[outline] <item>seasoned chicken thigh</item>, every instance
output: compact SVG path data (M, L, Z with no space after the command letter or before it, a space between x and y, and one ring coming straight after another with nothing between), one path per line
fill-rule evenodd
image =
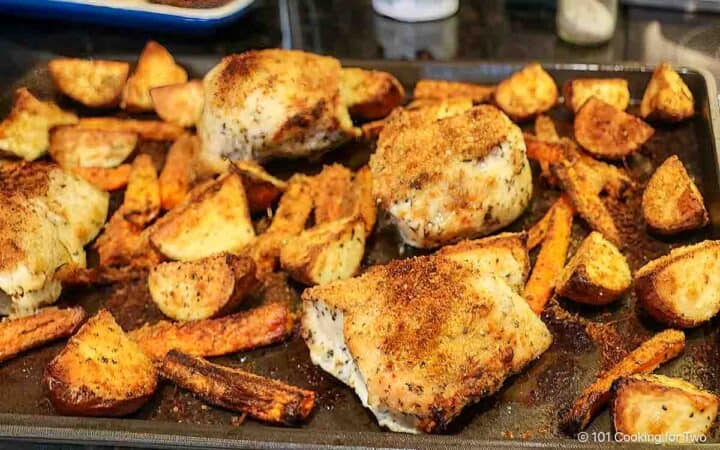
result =
M357 135L358 131L353 126L347 109L341 96L341 68L338 59L298 51L270 49L227 56L204 77L205 104L197 129L202 141L202 156L211 166L220 170L224 165L222 159L263 161L278 157L302 157L324 152Z

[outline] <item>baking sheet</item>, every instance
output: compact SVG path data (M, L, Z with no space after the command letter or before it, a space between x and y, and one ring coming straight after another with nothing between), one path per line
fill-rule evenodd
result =
M508 380L500 392L467 409L444 436L414 436L383 432L352 391L311 364L304 343L297 335L284 344L214 359L223 364L237 366L319 392L318 407L306 424L296 428L275 427L248 420L241 424L238 414L207 406L171 384L165 382L150 402L137 413L125 419L92 419L55 416L39 385L43 369L65 343L56 343L0 365L0 436L38 440L154 446L284 448L313 445L406 447L429 446L513 446L523 442L550 446L582 446L557 431L558 416L573 401L578 392L590 382L598 368L609 365L661 326L636 313L632 294L618 303L604 308L580 307L560 300L560 307L600 324L590 336L580 320L557 319L551 312L543 316L556 337L552 348L522 373ZM631 245L625 252L633 269L668 251L673 246L717 237L720 229L720 187L718 183L718 115L714 80L704 72L685 70L681 73L696 98L698 114L694 119L678 125L659 127L641 155L631 159L627 167L643 181L669 155L677 153L695 178L711 213L712 223L706 230L660 241L644 233L639 208L639 191L624 205L610 204L620 228L630 234ZM111 310L124 328L129 329L160 318L142 281L122 286L66 291L61 300L65 303L80 303L93 313L101 304ZM473 62L459 63L432 63L345 61L344 65L376 68L394 73L409 88L420 78L439 78L494 83L520 68L523 64ZM688 344L683 356L664 365L658 372L678 376L708 389L720 391L720 344L717 320L688 332ZM558 84L572 78L620 76L628 80L634 102L634 111L652 70L635 64L601 65L546 65ZM323 163L338 161L355 168L365 163L372 148L352 143L315 162L273 162L268 170L285 177L295 170L317 172ZM393 258L417 253L401 245L393 228L381 225L369 241L365 264L381 263ZM535 194L528 210L510 229L525 229L540 218L558 194L535 177ZM44 68L38 68L17 82L45 98L56 95ZM277 278L270 295L297 298L297 286ZM551 111L563 135L571 132L571 115L560 106ZM608 412L602 412L587 431L610 431ZM571 253L588 230L577 221L574 226ZM141 149L161 159L165 146L146 145ZM9 108L10 96L5 94L0 109L4 114ZM709 440L720 443L720 433L714 429ZM65 107L77 107L58 96L57 100Z

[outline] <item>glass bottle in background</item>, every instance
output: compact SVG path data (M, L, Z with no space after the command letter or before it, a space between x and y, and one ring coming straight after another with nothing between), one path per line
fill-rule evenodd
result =
M558 0L557 5L556 24L558 36L569 43L580 45L596 45L609 41L614 34L617 18L618 0Z

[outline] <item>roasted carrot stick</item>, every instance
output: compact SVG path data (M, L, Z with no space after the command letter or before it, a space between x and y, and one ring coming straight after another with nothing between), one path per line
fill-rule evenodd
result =
M559 203L564 203L563 207L568 207L574 209L568 197L564 194L562 194L539 221L534 224L528 231L527 249L532 250L544 240L551 222L553 211Z
M74 174L94 185L99 189L106 191L111 191L121 189L127 185L131 169L131 164L122 164L114 168L88 167L73 167L72 170Z

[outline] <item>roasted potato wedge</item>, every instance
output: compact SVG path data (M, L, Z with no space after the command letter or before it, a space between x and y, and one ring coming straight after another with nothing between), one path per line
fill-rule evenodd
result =
M174 349L193 356L217 356L247 350L281 341L291 334L293 326L293 316L287 304L278 302L269 304L220 318L178 323L163 321L150 325L146 325L129 333L130 337L137 342L141 349L154 360L161 360L169 351Z
M356 172L353 180L353 184L352 188L354 199L353 215L359 215L362 219L365 225L366 237L370 235L375 225L377 218L377 208L375 200L372 194L372 175L369 166L365 165Z
M157 385L157 374L152 362L133 341L129 339L107 310L102 310L89 319L69 341L65 348L49 363L44 372L43 382L51 402L58 413L66 415L99 416L121 416L129 414L140 408L153 394Z
M134 72L128 79L123 89L120 107L125 110L136 111L152 111L154 106L150 93L151 89L158 87L187 82L187 72L177 64L171 54L161 45L154 41L149 41L141 53Z
M138 134L131 132L91 130L83 129L72 126L61 126L52 130L50 138L49 154L62 168L83 167L114 168L123 163L135 149L138 139Z
M256 419L273 423L294 424L307 418L315 405L316 393L237 369L213 364L201 358L195 357L173 350L168 353L162 361L159 369L162 376L172 381L181 387L189 390L208 403L245 414Z
M404 98L404 89L398 80L391 74L386 72L353 68L342 68L340 89L344 104L348 107L351 116L358 118L370 120L377 119L387 116L393 109L401 104Z
M630 286L632 282L632 275L626 259L614 245L603 237L600 233L593 231L582 243L561 273L555 289L556 293L562 296L581 303L596 305L606 305L618 299Z
M622 159L639 150L642 145L654 134L654 129L642 120L619 109L595 97L591 97L583 105L576 115L574 122L574 131L577 142L591 154L601 158L615 160Z
M677 156L673 155L664 161L656 170L648 182L642 197L642 208L643 216L648 227L652 231L659 234L668 235L704 227L709 221L709 214L705 207L703 197L695 184L688 174L683 164Z
M149 223L157 217L160 211L160 186L158 180L157 173L150 156L146 154L140 154L134 159L129 177L122 207L125 219L134 224L142 227Z
M534 126L535 136L540 140L550 142L557 142L561 139L558 133L553 120L548 116L544 115L540 115L536 117Z
M131 164L122 164L114 168L88 167L74 167L71 169L74 174L94 185L99 189L106 191L112 191L124 188L127 184L131 170Z
M137 256L141 252L143 241L143 227L126 220L121 206L112 216L106 225L102 233L95 241L94 246L98 254L100 266L108 267L111 266L127 266L136 265L138 261Z
M360 218L356 216L323 223L301 233L286 243L282 248L280 254L280 266L285 270L297 281L307 285L325 284L330 282L349 278L356 274L360 267L365 248L365 222Z
M186 197L189 192L193 180L195 176L193 163L199 148L200 144L198 137L190 134L185 134L175 141L168 151L164 165L159 177L161 204L162 209L167 210L171 209L180 204Z
M153 301L166 316L179 321L201 320L232 312L255 285L255 264L250 258L223 253L193 261L169 262L160 264L151 269L148 278L148 286Z
M0 124L0 151L19 157L28 161L32 161L40 157L49 149L49 134L51 129L56 126L76 124L79 118L73 113L62 110L52 102L44 102L37 99L25 88L20 88L15 93L14 103L9 115Z
M655 70L647 86L641 102L640 111L643 118L654 120L670 122L678 122L693 116L694 112L694 101L692 93L677 72L668 64L663 62Z
M322 171L313 178L313 190L315 210L314 211L315 223L320 224L336 220L350 215L353 211L353 191L352 179L353 175L351 171L342 165L337 164L327 165L323 167Z
M152 88L150 94L157 115L165 121L173 123L183 127L193 127L200 117L204 103L204 94L202 80L192 80L187 82Z
M526 246L527 240L527 233L501 233L494 236L478 239L462 241L456 244L443 247L437 251L436 255L446 257L462 264L472 264L480 270L488 272L502 279L519 294L523 291L530 269L530 260Z
M554 80L539 64L534 63L525 67L500 83L497 87L494 96L495 102L512 120L521 121L529 119L550 109L556 104L558 96L558 90Z
M211 184L190 201L182 205L178 211L154 229L150 237L152 244L170 259L183 260L193 260L223 252L238 252L255 238L255 234L248 207L247 200L239 175L230 172Z
M619 78L593 79L576 79L567 81L563 86L564 105L573 113L577 113L587 100L594 96L599 99L621 111L625 111L629 104L630 98L630 94L627 80Z
M138 134L140 138L147 140L162 141L173 141L180 137L185 132L183 128L175 124L154 120L146 120L124 119L112 117L91 117L80 119L77 124L77 128L86 129L108 131L117 131L130 132Z
M57 58L50 61L48 65L49 71L55 85L62 93L79 102L91 108L103 108L116 106L120 100L121 95L129 74L130 65L126 62L103 60L95 60L71 58Z
M0 363L8 360L26 351L52 341L70 336L74 333L85 318L85 311L80 305L71 308L61 309L54 307L43 308L33 315L6 320L0 322Z
M715 421L720 401L717 395L701 389L681 379L649 374L639 374L621 378L613 383L610 410L615 432L627 436L652 436L660 442L687 443L703 439Z
M720 241L705 241L700 243L674 249L668 254L649 262L635 273L635 288L639 303L651 316L660 322L679 328L689 328L697 326L711 319L720 311L720 279L717 275L720 270Z
M251 212L267 211L273 204L287 188L288 183L271 175L260 165L253 161L235 161L232 166L241 175L248 200Z
M413 99L443 100L451 98L464 98L471 99L474 104L487 103L492 101L496 86L492 85L483 85L474 83L451 81L424 79L420 79L416 84L414 88L413 95Z
M561 420L561 427L567 432L573 435L587 427L593 417L610 399L612 385L617 379L635 374L650 373L663 363L677 356L683 351L685 344L685 334L681 331L669 329L656 334L627 355L611 368L600 375L592 385L584 389L565 416Z

